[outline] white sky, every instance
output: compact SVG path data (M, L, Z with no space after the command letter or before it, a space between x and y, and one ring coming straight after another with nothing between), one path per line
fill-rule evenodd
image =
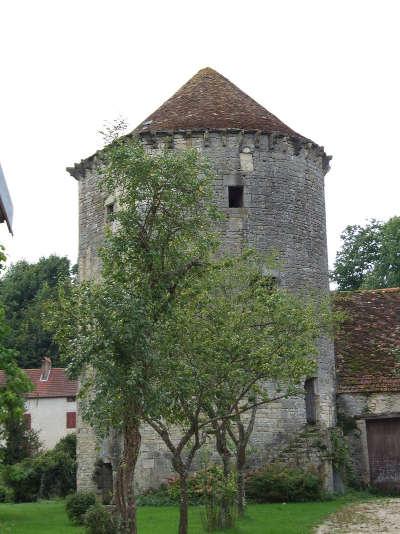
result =
M400 1L393 0L201 0L102 1L98 0L0 0L0 160L13 200L15 212L14 237L9 239L4 224L0 229L0 241L5 243L11 262L23 258L33 261L52 253L67 255L76 262L78 239L77 182L65 172L65 167L93 153L102 142L98 133L105 121L111 121L119 115L126 117L132 129L201 68L208 66L215 68L294 129L322 145L334 156L326 184L329 253L331 265L340 242L339 234L347 224L362 223L370 217L385 219L400 213L399 146L400 100Z

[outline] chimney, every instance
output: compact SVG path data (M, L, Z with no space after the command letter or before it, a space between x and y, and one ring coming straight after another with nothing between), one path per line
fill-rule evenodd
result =
M40 381L48 381L50 374L52 363L50 358L48 357L44 357L42 361Z

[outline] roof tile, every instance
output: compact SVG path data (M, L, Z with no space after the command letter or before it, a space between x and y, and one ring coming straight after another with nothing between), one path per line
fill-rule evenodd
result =
M28 398L44 398L67 397L72 397L77 395L78 387L78 382L75 380L71 380L66 376L65 369L61 368L52 368L50 372L49 379L46 381L40 381L41 369L25 369L24 371L33 383L34 389L25 396ZM5 375L4 371L0 371L0 386L5 383Z
M277 118L222 75L210 68L204 68L195 75L168 100L136 128L135 133L176 130L213 130L232 129L257 130L267 133L278 133L305 139Z
M352 392L400 392L400 288L336 293L334 300L334 308L345 313L344 323L335 337L336 366L338 385L337 389L338 393Z

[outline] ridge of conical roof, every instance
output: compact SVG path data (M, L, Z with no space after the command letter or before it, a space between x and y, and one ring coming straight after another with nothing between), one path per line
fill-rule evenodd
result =
M207 67L199 71L170 98L137 127L135 133L175 130L223 130L227 129L250 130L260 130L266 133L275 133L304 138L285 124L226 78L212 68Z

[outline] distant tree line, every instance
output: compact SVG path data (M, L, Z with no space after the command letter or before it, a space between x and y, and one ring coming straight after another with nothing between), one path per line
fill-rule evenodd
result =
M4 310L4 320L7 327L3 337L4 344L10 349L16 351L18 365L23 368L40 368L42 358L47 355L52 359L54 366L60 366L59 351L50 331L45 326L45 321L49 306L57 297L57 287L60 282L69 283L74 275L76 268L71 267L70 261L67 257L51 256L41 258L37 263L30 263L24 260L19 261L9 267L0 280L0 304Z
M395 287L400 287L400 216L394 216L386 222L382 222L372 219L363 226L357 225L350 225L346 227L341 236L342 242L342 247L337 253L334 268L331 274L331 279L337 283L339 290L346 291L365 289L373 289Z

